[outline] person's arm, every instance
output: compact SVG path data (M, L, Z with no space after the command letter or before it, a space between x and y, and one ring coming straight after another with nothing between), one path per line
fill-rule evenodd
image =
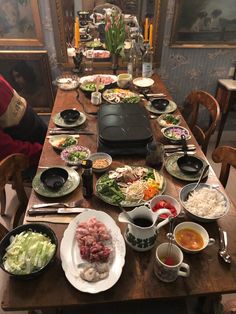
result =
M42 145L38 143L32 143L24 141L16 140L6 133L0 127L0 160L1 160L13 153L21 153L26 155L29 157L31 166L37 165L41 154L42 149Z

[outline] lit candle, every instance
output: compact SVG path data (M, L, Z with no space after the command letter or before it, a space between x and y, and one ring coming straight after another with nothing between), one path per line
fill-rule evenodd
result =
M145 19L144 35L144 40L147 41L148 41L148 27L149 21L148 23L148 18Z
M150 24L149 35L149 40L150 48L154 47L153 46L153 24Z
M74 47L77 48L78 48L80 40L80 33L79 24L79 20L77 16L74 24Z

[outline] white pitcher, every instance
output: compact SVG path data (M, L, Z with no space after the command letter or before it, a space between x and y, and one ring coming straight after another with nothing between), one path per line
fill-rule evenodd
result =
M151 249L155 245L156 237L157 239L158 230L169 222L169 218L167 218L156 225L156 221L161 214L172 214L168 209L161 209L157 212L153 212L146 206L135 207L132 211L127 212L132 219L133 223L129 222L123 213L120 214L118 218L119 221L128 223L128 225L124 235L127 244L131 246L134 250L139 251L146 251Z

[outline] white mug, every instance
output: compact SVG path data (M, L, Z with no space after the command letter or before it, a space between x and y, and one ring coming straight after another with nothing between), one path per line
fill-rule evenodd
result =
M100 92L92 92L91 97L91 102L93 105L97 105L101 104L102 101L101 94Z
M172 282L176 280L178 276L187 277L188 277L190 273L190 269L189 265L183 262L183 255L182 251L175 245L173 243L170 251L170 256L169 256L173 262L173 265L168 265L164 263L168 253L169 243L163 243L157 247L154 265L154 272L155 274L161 281L166 282Z

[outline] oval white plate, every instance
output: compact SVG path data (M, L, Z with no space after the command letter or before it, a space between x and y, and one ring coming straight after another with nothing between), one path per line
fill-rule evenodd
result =
M120 277L125 261L126 248L124 240L120 230L111 216L110 216L104 212L91 209L78 215L72 220L67 228L64 233L61 243L60 250L60 254L62 262L62 267L69 282L77 289L81 291L93 294L101 292L109 289L117 282ZM86 261L81 258L79 249L78 244L75 238L75 233L78 223L84 222L93 217L105 224L107 228L110 232L112 238L112 242L114 253L114 257L111 263L108 277L104 279L97 282L88 282L82 279L78 273L82 270L78 270L77 265Z

